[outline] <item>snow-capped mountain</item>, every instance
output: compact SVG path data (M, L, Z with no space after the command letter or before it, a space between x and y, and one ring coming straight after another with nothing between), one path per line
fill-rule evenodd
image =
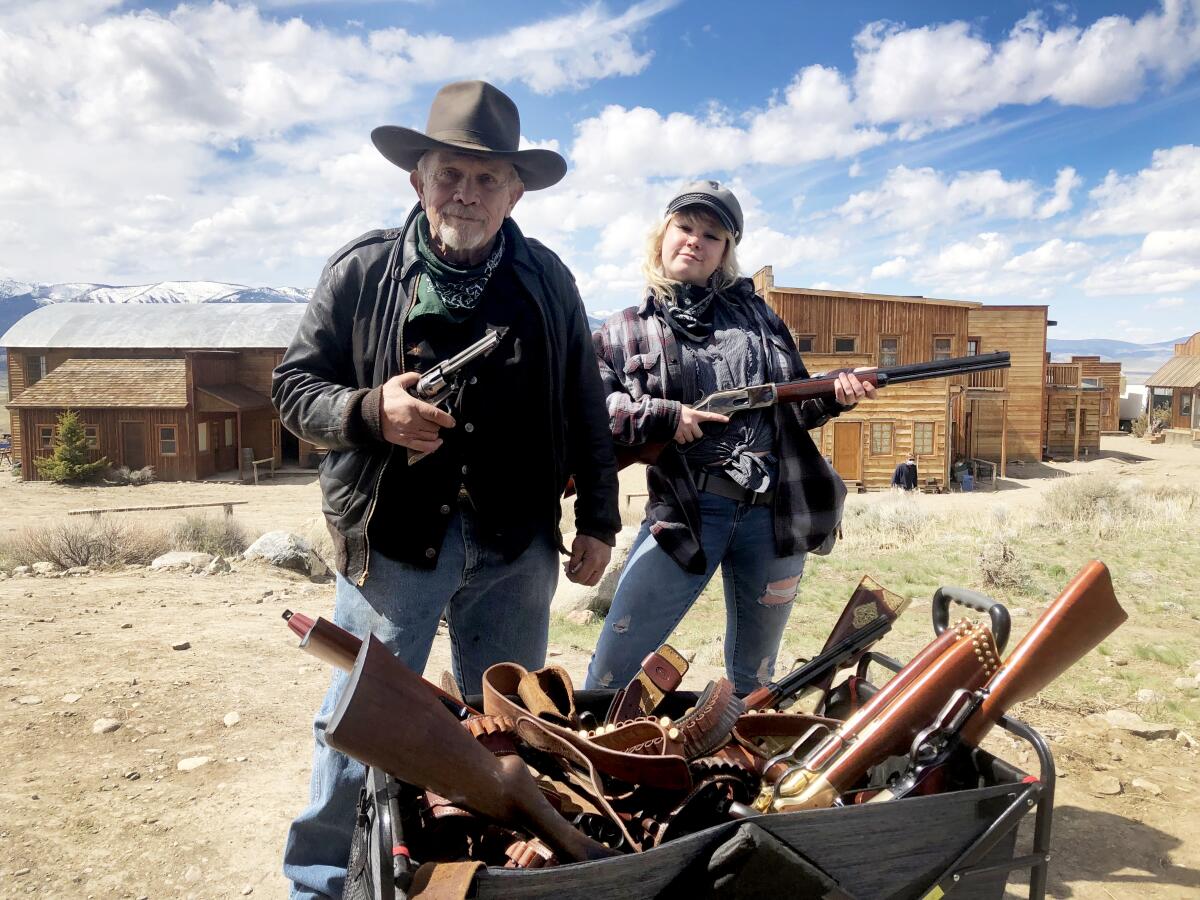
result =
M229 303L305 303L311 298L312 290L296 288L253 287L235 284L203 281L168 281L145 285L119 286L90 283L30 283L0 277L0 335L22 317L40 306L58 303L143 303L166 304Z

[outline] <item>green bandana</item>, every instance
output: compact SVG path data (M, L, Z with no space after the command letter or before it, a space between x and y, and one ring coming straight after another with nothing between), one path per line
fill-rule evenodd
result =
M485 262L478 266L466 268L455 267L440 258L433 249L427 215L422 211L417 219L418 254L423 265L423 271L418 277L415 302L408 319L427 314L441 315L456 322L464 321L474 312L490 278L502 259L505 247L503 229L499 232L493 250Z

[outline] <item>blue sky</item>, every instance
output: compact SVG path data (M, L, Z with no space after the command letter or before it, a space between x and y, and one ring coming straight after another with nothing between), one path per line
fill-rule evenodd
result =
M142 4L95 0L30 3L0 0L0 31L7 32L0 79L0 275L28 281L133 283L179 279L312 287L327 255L364 230L398 223L413 200L405 175L378 156L367 136L378 123L423 126L431 96L444 81L482 76L518 101L524 141L563 152L572 168L560 186L526 195L513 214L526 232L547 242L570 263L591 313L633 304L641 291L638 265L646 232L677 187L701 174L733 185L747 212L747 234L739 249L745 272L773 264L777 284L1049 305L1060 338L1109 337L1147 343L1200 330L1200 28L1195 0L1131 3L724 3L689 0L494 3L474 1Z

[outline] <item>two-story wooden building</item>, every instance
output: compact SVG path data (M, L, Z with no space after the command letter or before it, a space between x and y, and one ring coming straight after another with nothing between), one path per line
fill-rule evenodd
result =
M1101 361L1100 356L1087 356L1073 355L1069 362L1080 366L1081 384L1100 389L1099 405L1099 433L1119 433L1120 409L1120 399L1122 392L1122 364L1118 361Z
M1185 342L1175 344L1173 357L1169 360L1145 382L1148 393L1148 404L1155 408L1168 410L1170 415L1168 426L1178 440L1200 440L1200 332L1196 332Z
M813 436L821 450L849 485L866 489L886 488L896 465L912 453L916 458L922 487L948 486L952 464L959 458L993 461L1003 474L1010 460L1039 461L1044 453L1047 306L987 306L975 301L777 287L769 265L754 275L756 289L789 326L809 370L815 373L850 366L889 366L1006 350L1011 354L1011 369L900 385L886 389L875 402L862 404L831 422Z
M58 414L68 409L78 413L88 438L91 456L136 469L150 464L163 480L193 480L239 469L245 448L255 458L303 460L312 448L283 430L270 401L271 374L295 332L305 308L303 304L118 305L61 303L42 307L20 319L0 340L7 349L13 452L25 479L38 478L33 459L53 452Z

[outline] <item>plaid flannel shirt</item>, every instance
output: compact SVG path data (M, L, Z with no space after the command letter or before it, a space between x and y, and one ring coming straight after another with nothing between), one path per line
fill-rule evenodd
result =
M688 385L675 335L657 313L649 295L641 304L612 315L593 335L613 435L616 442L632 445L648 442L668 442L669 446L647 472L649 500L645 511L658 544L688 572L702 573L708 564L700 544L699 499L692 472L673 442L682 404L697 402L694 385ZM776 556L780 558L806 552L828 553L833 547L847 489L807 433L843 411L837 404L812 399L801 404L782 404L774 407L778 469L773 506ZM781 382L809 377L785 323L754 293L751 280L742 279L725 295L743 303L758 327L765 348L767 380Z

